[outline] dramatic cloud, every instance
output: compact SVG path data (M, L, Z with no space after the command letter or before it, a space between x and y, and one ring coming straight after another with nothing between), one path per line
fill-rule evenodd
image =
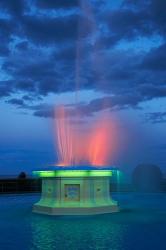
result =
M70 8L74 8L79 6L80 1L78 0L69 0L71 1L65 0L60 0L62 1L54 0L55 1L49 0L36 0L36 4L39 8L48 9L52 9L63 8L61 9Z
M23 0L1 0L0 3L0 8L3 10L8 12L16 17L21 16L23 13L25 6L25 1Z
M0 97L5 97L10 96L13 91L13 82L11 81L0 81Z
M64 105L72 123L86 123L85 128L101 114L106 113L123 120L120 126L127 127L127 131L123 133L126 138L138 133L138 138L132 137L131 146L123 145L129 150L128 159L136 157L129 148L137 147L137 142L141 140L141 147L137 152L137 158L135 162L142 160L139 153L143 151L147 140L149 145L164 144L164 128L166 121L165 103L166 102L166 0L117 0L112 1L104 0L0 0L0 7L0 99L2 110L2 116L0 140L3 148L8 144L17 147L25 147L37 150L42 147L47 149L54 137L48 124L53 122L45 119L56 118L55 109L58 105ZM148 154L154 163L153 156L162 160L157 151ZM161 164L165 167L165 150ZM47 163L40 154L40 162ZM122 165L130 165L123 158ZM26 165L26 161L20 163L21 166ZM78 98L74 98L77 89ZM142 134L142 128L148 129ZM28 159L34 158L28 153ZM145 150L146 160L148 156ZM141 126L137 129L135 125L139 127L140 122ZM12 167L11 162L7 162Z
M41 0L37 0L28 2L24 0L1 0L0 5L1 12L0 19L0 37L1 41L0 50L1 73L0 90L0 97L6 97L11 96L10 105L16 105L15 94L23 95L23 99L19 101L20 107L25 108L23 101L27 101L35 96L37 100L44 98L50 93L56 94L71 91L75 91L76 85L81 90L94 90L110 96L110 103L107 108L137 107L143 101L166 96L165 82L166 76L166 56L165 25L166 19L165 10L166 4L164 0L134 1L128 0L124 0L119 8L112 8L110 4L103 1L101 5L98 5L98 1L84 1L80 2L76 0L70 1L65 0L61 1ZM86 105L79 108L88 115L103 109L99 100L95 100ZM53 113L49 107L45 110L36 110L34 114L47 117L52 116ZM136 49L137 40L146 39L146 47L143 43L140 50ZM131 45L128 47L124 44ZM152 39L156 39L154 43Z
M148 22L146 13L138 11L139 12L135 12L129 9L123 9L112 12L109 13L106 21L109 29L109 33L108 37L109 37L109 35L112 40L113 38L115 43L121 39L125 39L130 40L141 35L148 35L152 34L152 27L151 27L149 22ZM141 13L141 17L140 19L140 15Z
M141 99L140 95L136 97L131 95L126 95L124 96L108 96L101 98L95 99L90 102L86 104L82 103L77 105L66 105L67 114L71 117L85 117L92 116L97 112L107 109L111 110L115 110L124 109L130 107L136 108ZM27 109L35 110L33 115L46 118L56 118L55 113L55 106L53 105L48 105L44 104L46 105L31 106L27 106Z
M166 70L166 43L159 47L151 50L145 57L142 63L142 67L146 69L150 70L159 71L157 70L164 71Z
M155 124L156 123L166 123L166 112L155 112L153 113L147 113L146 116L146 120L151 122Z
M10 99L9 101L6 101L11 104L13 104L17 106L23 106L24 105L24 101L22 99L12 98L14 99Z
M24 16L22 23L23 25L23 33L26 37L26 38L35 43L38 45L41 44L39 45L55 44L55 43L72 41L77 38L78 22L78 15L72 15L63 17L55 17L57 18L49 17L44 17Z

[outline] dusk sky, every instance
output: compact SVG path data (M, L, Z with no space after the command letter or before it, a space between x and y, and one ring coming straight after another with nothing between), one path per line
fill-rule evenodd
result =
M18 174L22 171L29 173L34 169L43 167L56 162L56 151L54 130L54 111L57 106L63 104L69 112L72 125L82 124L86 128L104 113L117 121L119 129L119 139L121 145L117 159L110 163L130 173L139 163L153 163L161 167L162 171L166 173L166 11L166 0L91 0L87 1L67 0L0 0L0 65L1 69L0 78L0 175ZM81 117L74 116L76 108L80 110ZM107 105L103 105L106 101Z

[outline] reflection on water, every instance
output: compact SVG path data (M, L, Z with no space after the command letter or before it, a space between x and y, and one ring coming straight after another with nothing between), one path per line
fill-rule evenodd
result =
M122 249L124 244L123 237L126 231L127 227L126 225L120 224L111 223L111 216L109 215L98 216L88 217L83 218L79 217L75 218L71 217L62 218L37 215L33 217L32 224L32 241L33 241L31 250L38 249L40 250L65 249L75 250L80 249L109 249L113 250Z
M36 195L12 195L8 196L4 195L0 197L0 250L55 250L96 250L94 249L103 250L157 250L155 249L165 250L166 214L166 194L154 194L120 193L112 196L113 198L119 201L121 212L119 213L95 216L78 217L60 216L62 217L40 215L32 213L32 206L40 197Z

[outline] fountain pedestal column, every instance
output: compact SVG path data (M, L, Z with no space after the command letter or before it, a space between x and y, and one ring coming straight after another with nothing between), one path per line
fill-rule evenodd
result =
M110 195L110 178L112 174L112 170L56 170L52 171L35 171L35 173L42 178L42 191L41 198L33 207L33 212L51 215L82 215L99 214L115 212L119 211L118 207L117 202L112 199Z

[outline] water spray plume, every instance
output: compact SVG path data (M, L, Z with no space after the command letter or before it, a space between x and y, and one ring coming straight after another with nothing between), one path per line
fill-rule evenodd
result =
M110 160L112 160L115 154L117 146L117 135L116 131L117 127L115 122L113 119L109 119L108 116L102 116L90 126L88 131L84 129L80 123L73 126L71 122L71 117L69 113L69 109L66 108L62 105L55 109L55 125L56 143L56 147L58 154L58 165L63 166L77 166L87 164L93 166L106 166L112 163ZM79 114L78 101L78 94L80 87L81 78L82 70L82 61L84 45L82 37L86 34L87 30L93 42L94 34L98 34L100 30L96 21L93 9L92 3L86 0L80 0L80 7L82 12L82 16L79 20L78 31L78 36L76 50L76 67L75 82L76 86L75 93L75 105L76 103L75 116L76 118L81 116L81 111ZM98 50L99 45L97 41L94 43L92 42L91 46L93 47L91 55L92 59L93 59L91 67L94 72L100 72L96 74L98 81L98 87L101 87L106 81L101 72L100 68L103 61L99 55ZM105 101L102 105L104 111L110 105Z
M57 117L56 122L56 128L55 126L56 132L58 151L59 164L65 166L66 164L67 166L69 162L72 162L72 157L73 159L72 152L73 151L72 144L73 144L72 141L73 140L72 131L70 125L70 124L68 121L68 116L67 112L64 107L65 106L59 106L55 111L55 117Z
M116 145L116 142L114 137L115 133L115 128L113 122L111 122L111 120L106 117L105 117L98 120L97 123L93 129L92 134L90 138L89 157L90 164L93 165L100 166L104 166L108 165L111 158Z
M110 164L110 159L113 158L117 144L115 138L116 127L113 121L112 121L106 117L100 117L97 122L93 125L91 127L88 131L83 131L83 127L77 124L77 129L73 127L71 123L69 114L67 110L63 106L59 106L61 107L56 108L55 112L56 116L55 123L55 128L56 140L58 155L58 165L63 166L78 166L86 164L93 166L106 166Z

